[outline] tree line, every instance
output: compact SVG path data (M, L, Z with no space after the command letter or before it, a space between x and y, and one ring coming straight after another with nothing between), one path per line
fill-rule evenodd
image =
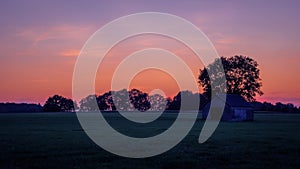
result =
M91 95L87 96L79 101L79 104L69 99L62 96L56 95L48 98L43 107L45 112L71 112L77 110L83 112L88 112L101 110L104 111L114 111L118 110L125 111L133 111L137 110L142 112L147 111L180 110L181 98L183 96L186 98L191 100L200 99L199 108L200 110L207 103L207 99L201 94L197 93L193 93L190 91L182 91L172 98L165 98L159 94L149 95L148 93L141 91L137 89L132 89L128 91L125 89L118 91L109 91L101 95Z

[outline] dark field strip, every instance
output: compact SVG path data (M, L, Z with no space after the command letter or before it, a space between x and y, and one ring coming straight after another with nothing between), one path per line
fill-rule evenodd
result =
M0 114L0 168L39 169L55 168L56 169L81 168L85 169L106 168L113 168L117 169L124 168L133 169L138 168L189 169L202 168L209 169L213 168L218 169L260 169L264 168L269 169L295 169L300 167L300 115L294 114L256 114L254 122L237 122L233 123L225 122L221 123L214 134L208 141L203 144L198 144L198 137L204 121L198 120L186 138L178 145L169 151L156 157L141 159L130 159L117 156L109 153L99 147L91 141L81 128L75 114L69 113L20 113L12 114ZM156 134L165 130L171 125L176 115L169 114L164 118L160 118L158 122L148 128L144 126L144 130L124 127L125 122L112 114L110 114L105 117L111 121L115 128L129 134L132 132L137 135L141 134Z

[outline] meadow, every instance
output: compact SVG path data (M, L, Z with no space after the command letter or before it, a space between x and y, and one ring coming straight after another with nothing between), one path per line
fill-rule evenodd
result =
M93 169L98 168L121 169L136 169L140 168L153 169L202 169L260 169L264 168L271 169L292 169L300 167L300 114L255 114L254 122L221 122L217 129L211 138L203 144L198 144L198 137L204 121L199 117L194 126L186 138L179 144L169 151L160 155L153 157L141 159L130 159L114 155L97 146L85 133L82 129L74 113L11 113L7 114L0 114L0 168L8 169L12 168L25 169L72 169ZM139 126L130 125L132 128L124 127L125 123L124 124L117 114L106 114L106 119L122 132L138 136L154 135L165 130L169 126L171 125L176 116L175 114L168 114L158 119L156 123L152 123L149 127L143 125L143 130L137 129L133 129Z

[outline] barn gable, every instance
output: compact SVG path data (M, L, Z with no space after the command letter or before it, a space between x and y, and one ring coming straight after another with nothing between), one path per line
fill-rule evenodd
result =
M218 103L222 102L226 104L225 105L223 113L221 120L224 121L252 121L253 119L253 108L251 104L247 102L244 98L239 95L233 94L227 94L226 97L226 100L225 100L221 98L225 98L225 97L220 97L220 95L217 95L211 102ZM208 116L208 115L210 107L210 103L209 103L203 108L202 112L202 116L205 120ZM217 106L221 105L223 104L221 104L213 104L216 106L212 109L219 109L222 108Z

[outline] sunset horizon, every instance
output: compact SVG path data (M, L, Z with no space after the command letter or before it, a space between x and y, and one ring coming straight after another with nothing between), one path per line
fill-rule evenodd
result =
M174 0L170 1L158 0L91 0L87 1L75 0L18 0L0 0L0 80L0 169L83 169L87 168L120 169L199 169L207 168L238 169L294 169L300 166L299 154L300 150L300 32L300 0L185 0Z

